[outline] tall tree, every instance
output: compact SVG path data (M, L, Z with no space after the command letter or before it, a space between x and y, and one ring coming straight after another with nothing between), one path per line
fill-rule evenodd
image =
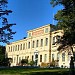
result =
M63 4L63 9L58 11L56 15L55 13L55 20L59 21L58 22L56 26L60 29L63 29L64 30L64 34L60 41L61 44L59 48L57 49L59 50L63 48L67 48L65 47L69 48L68 47L72 50L74 58L75 56L75 52L73 50L73 46L75 43L75 1L73 0L51 0L51 2L50 2L53 6L54 7L57 5L61 4L62 6Z
M4 65L5 53L5 46L1 46L0 44L0 66L3 66Z
M10 15L8 14L13 12L11 10L7 10L7 8L8 0L0 0L0 18L1 22L0 25L1 23L0 28L0 42L5 42L5 43L9 42L10 39L13 39L13 36L12 35L16 33L12 31L11 27L14 25L17 25L15 23L11 24L8 23L7 16Z

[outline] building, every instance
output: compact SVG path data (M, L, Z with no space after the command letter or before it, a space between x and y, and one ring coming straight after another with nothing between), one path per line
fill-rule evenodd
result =
M12 60L11 66L15 66L19 64L19 62L23 59L28 59L28 61L35 61L36 63L36 65L41 65L42 62L47 63L53 62L52 61L53 59L56 60L56 64L57 62L56 66L61 66L59 67L63 66L67 66L68 68L69 64L66 64L70 62L67 62L71 60L68 58L68 60L66 60L68 56L69 55L65 55L64 52L65 51L59 52L57 49L59 45L60 44L56 44L54 43L58 40L59 41L61 37L62 35L63 37L63 30L59 30L53 31L54 29L53 30L52 25L49 24L44 26L31 30L28 31L27 34L28 35L27 38L26 38L22 40L16 41L6 45L6 53L8 57L8 58L12 58L13 62Z

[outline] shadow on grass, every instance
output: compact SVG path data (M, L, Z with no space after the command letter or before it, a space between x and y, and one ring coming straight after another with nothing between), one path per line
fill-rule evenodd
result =
M69 75L69 73L67 72L32 72L28 73L23 73L20 75Z

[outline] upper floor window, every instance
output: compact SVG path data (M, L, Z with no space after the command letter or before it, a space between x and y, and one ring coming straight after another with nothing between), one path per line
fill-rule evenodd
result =
M30 48L30 42L28 42L28 48Z
M48 38L46 38L46 42L45 45L48 46Z
M9 53L10 51L10 46L9 48Z
M22 45L21 43L20 50L22 50Z
M43 45L43 39L41 39L41 48Z
M36 41L33 41L32 48L34 48L35 42Z
M16 52L17 50L17 44L16 46Z
M45 28L45 33L48 33L48 28Z
M27 50L27 43L25 43L25 46Z
M25 42L23 45L23 51L25 48Z
M18 51L19 49L19 44L18 46Z
M37 40L36 45L37 48L39 44L39 40Z
M65 53L62 53L62 61L65 61Z
M60 36L56 36L57 41L59 44L60 40Z
M12 45L11 47L11 53L12 51Z
M30 34L29 32L28 37L31 37L31 33Z

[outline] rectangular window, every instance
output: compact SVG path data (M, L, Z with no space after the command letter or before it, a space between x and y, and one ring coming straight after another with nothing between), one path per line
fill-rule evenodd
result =
M30 42L28 42L28 50L30 47Z
M32 62L33 60L33 54L32 56Z
M43 39L41 39L41 48L43 45Z
M23 45L23 51L25 48L25 42Z
M22 45L21 43L20 50L22 50Z
M35 42L36 41L33 41L32 48L34 48Z
M46 28L45 31L45 33L48 33L48 28Z
M16 46L16 52L17 50L17 44Z
M26 42L25 48L27 49L27 44Z
M46 38L46 44L44 45L48 46L48 38Z
M42 55L40 55L40 62L42 62Z
M56 36L57 42L60 43L60 36Z
M55 45L55 37L53 37L53 45Z
M48 61L47 60L47 54L45 54L44 57L44 62Z
M12 45L11 47L11 53L12 51Z
M21 57L19 57L19 64L21 61Z
M18 52L19 50L19 44L18 46Z
M39 40L37 40L36 45L37 48L39 44Z
M29 33L29 37L31 37L31 33Z
M62 53L62 61L65 61L65 53Z
M52 54L52 61L54 61L54 54Z
M9 48L9 53L10 51L10 46Z
M14 56L14 64L16 62L16 58Z
M57 60L59 60L59 54L57 54Z

